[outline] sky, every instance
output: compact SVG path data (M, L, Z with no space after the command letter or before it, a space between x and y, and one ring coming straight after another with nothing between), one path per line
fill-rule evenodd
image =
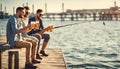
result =
M116 1L117 5L120 6L120 0L0 0L0 4L1 2L3 6L3 11L5 6L7 8L6 11L11 14L13 13L13 5L15 8L19 6L23 6L23 3L25 6L28 1L28 5L31 9L32 8L32 4L34 4L34 11L35 11L40 8L44 10L45 10L45 2L47 5L47 12L62 12L62 3L64 3L64 11L66 11L66 9L78 10L79 9L96 9L109 8L113 6L114 6L114 1ZM32 13L32 10L31 11Z

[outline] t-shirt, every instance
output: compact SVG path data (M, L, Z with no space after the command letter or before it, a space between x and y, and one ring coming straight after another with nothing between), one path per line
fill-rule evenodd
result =
M40 27L39 25L39 29L32 29L29 33L28 31L28 35L34 34L39 32L43 29L44 29L43 23L41 19L39 21ZM30 17L28 22L30 25L32 21L35 21L35 17L31 17L31 19Z

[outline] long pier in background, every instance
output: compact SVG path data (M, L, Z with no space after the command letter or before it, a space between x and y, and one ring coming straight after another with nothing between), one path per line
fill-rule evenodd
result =
M76 10L72 10L68 9L66 12L56 13L45 13L43 17L43 18L47 19L45 18L52 20L60 19L62 21L67 20L76 21L74 20L79 20L83 19L86 20L90 19L95 21L96 20L120 20L120 7L116 6L115 7L111 7L108 9L88 9Z
M75 21L76 20L95 20L93 21L98 20L120 20L120 6L119 8L116 4L116 1L114 1L114 6L106 9L85 9L75 10L67 9L65 12L64 9L65 4L63 2L61 6L62 6L62 11L59 13L49 13L46 11L43 17L46 19L54 20L59 19L62 21L67 20ZM45 8L47 11L47 4L45 4Z

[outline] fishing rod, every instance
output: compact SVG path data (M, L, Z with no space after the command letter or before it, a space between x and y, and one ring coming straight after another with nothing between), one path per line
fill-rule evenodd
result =
M72 24L62 25L54 27L53 26L54 29L63 27L75 25L80 24L84 24L82 23L76 23ZM87 22L86 22L84 23L89 23Z
M54 27L53 26L54 29L63 27L75 25L80 24L84 24L89 22L85 22L83 23L76 23L72 24L62 25ZM103 22L104 27L105 26L105 22ZM91 23L90 20L89 23Z
M70 24L58 26L54 27L54 29L56 28L67 27L65 26L70 26L78 24L79 23L73 23L75 24Z
M80 24L84 24L82 23L73 23L75 24L70 24L57 26L54 27L53 25L49 26L50 27L50 31L51 33L53 29L55 29L63 27L75 25ZM89 22L84 22L87 23Z

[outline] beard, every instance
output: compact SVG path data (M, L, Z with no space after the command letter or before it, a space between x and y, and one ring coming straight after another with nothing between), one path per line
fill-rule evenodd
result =
M29 13L30 12L25 12L24 17L28 17Z
M23 15L19 15L20 19L21 18L25 17Z
M25 19L27 16L28 15L24 15Z
M40 21L40 17L38 16L37 17Z

